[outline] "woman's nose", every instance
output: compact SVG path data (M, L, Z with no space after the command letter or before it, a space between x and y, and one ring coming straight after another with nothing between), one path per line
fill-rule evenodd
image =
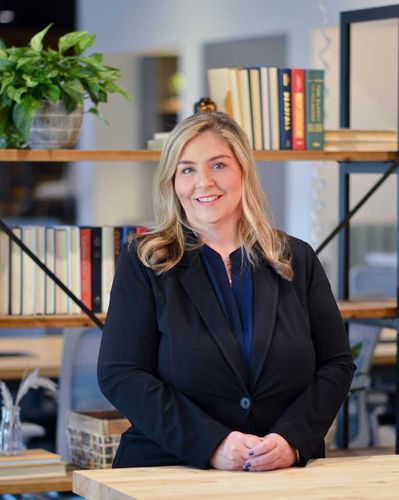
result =
M205 187L213 185L214 183L212 172L211 172L207 170L202 170L198 172L198 173L196 181L197 187Z

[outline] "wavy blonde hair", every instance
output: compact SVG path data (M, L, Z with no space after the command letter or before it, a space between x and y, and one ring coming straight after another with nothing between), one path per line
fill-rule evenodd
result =
M156 227L153 231L142 235L131 237L130 242L136 241L138 257L144 265L159 273L167 272L178 263L186 250L197 248L201 245L201 238L198 230L190 225L174 188L174 178L177 165L184 147L189 141L203 132L210 131L222 138L230 147L242 168L242 215L239 225L240 243L251 263L257 263L260 255L285 279L292 280L293 274L286 234L271 227L269 220L270 211L258 179L250 145L246 135L236 122L229 115L219 112L193 114L181 122L174 128L163 149L154 180L153 191L154 208ZM187 230L192 231L197 238L196 244L187 240Z

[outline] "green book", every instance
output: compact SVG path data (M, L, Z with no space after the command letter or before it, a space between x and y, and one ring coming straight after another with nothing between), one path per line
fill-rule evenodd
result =
M311 150L322 150L324 147L324 70L314 69L305 70L305 104L306 108L305 119L306 141L306 149Z

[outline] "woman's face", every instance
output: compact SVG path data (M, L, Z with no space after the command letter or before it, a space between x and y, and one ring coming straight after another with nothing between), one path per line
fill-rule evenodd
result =
M241 216L242 176L241 167L230 147L221 137L210 131L205 131L188 142L182 152L176 168L174 185L176 193L183 207L189 223L198 228L210 228L222 224L233 224L238 225Z

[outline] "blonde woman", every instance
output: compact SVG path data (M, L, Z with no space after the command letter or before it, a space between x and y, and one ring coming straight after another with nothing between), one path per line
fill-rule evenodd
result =
M268 219L266 202L258 181L248 140L238 125L224 113L204 113L189 117L176 126L163 150L154 185L154 205L157 225L153 231L135 238L124 245L117 268L100 351L98 369L100 387L108 399L133 423L122 436L113 466L121 467L181 464L230 470L261 471L306 464L310 457L324 457L324 437L350 387L353 365L346 334L327 279L317 258L309 245L274 229Z

